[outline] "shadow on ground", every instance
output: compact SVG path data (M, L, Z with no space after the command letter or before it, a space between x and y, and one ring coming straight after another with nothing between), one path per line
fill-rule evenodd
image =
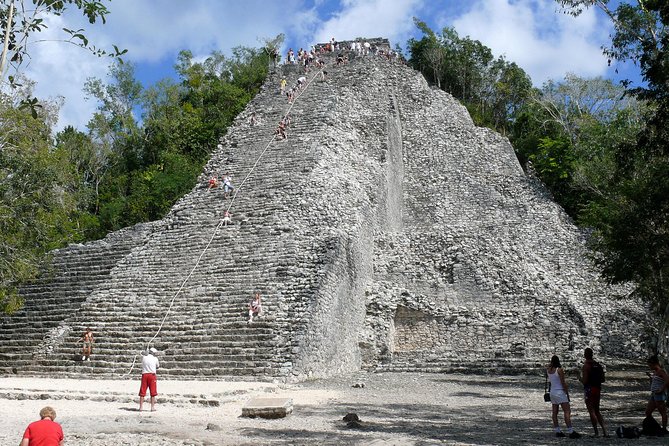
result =
M304 429L282 429L279 422L275 428L265 426L259 429L244 428L241 433L254 443L341 445L422 445L447 444L470 445L538 445L571 444L576 440L554 438L550 420L550 405L542 402L543 382L540 389L533 377L478 383L464 383L448 378L432 378L413 382L405 386L390 379L386 385L397 385L397 389L380 389L377 383L371 383L367 389L346 392L346 397L322 406L296 405L293 416L304 420ZM608 420L611 435L621 419L627 425L641 422L643 408L639 400L640 382L611 383L612 394L607 396L604 402L604 413ZM582 403L579 386L578 399L571 404L578 405L575 426L584 434L577 444L624 445L629 444L668 445L666 439L646 438L639 440L624 440L616 438L593 438L588 416ZM351 412L355 413L362 419L359 427L350 429L341 417ZM317 428L310 429L310 420L320 420ZM388 394L386 402L377 402L382 394ZM371 386L373 393L366 393ZM562 413L559 421L563 425Z

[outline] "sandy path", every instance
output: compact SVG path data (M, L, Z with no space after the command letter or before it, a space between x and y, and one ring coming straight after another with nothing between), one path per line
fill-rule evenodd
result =
M293 385L239 382L195 381L159 381L160 396L169 401L161 403L155 413L137 411L136 394L138 382L132 381L8 378L0 378L0 445L18 444L25 426L36 418L40 407L51 404L57 411L69 446L230 445L294 444L327 445L428 445L436 444L465 445L536 445L569 443L575 440L553 438L550 426L550 406L542 402L543 382L541 377L497 377L427 374L359 374L358 376ZM642 420L646 384L642 378L609 376L603 399L603 413L612 430L619 424L634 425ZM242 405L253 396L292 397L295 406L294 413L287 418L276 420L248 419L240 417ZM586 435L578 443L668 445L667 439L620 440L589 437L591 430L580 393L573 393L574 427ZM361 429L349 429L341 419L347 412L356 412L363 421ZM207 403L218 402L218 408L190 402L199 400ZM351 388L356 381L365 383L365 388ZM19 394L39 399L17 399Z

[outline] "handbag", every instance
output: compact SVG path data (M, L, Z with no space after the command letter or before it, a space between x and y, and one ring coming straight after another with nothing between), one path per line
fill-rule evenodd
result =
M545 389L544 398L544 402L551 402L550 393L550 384L548 381L548 374L546 370L545 375L545 386L544 391Z

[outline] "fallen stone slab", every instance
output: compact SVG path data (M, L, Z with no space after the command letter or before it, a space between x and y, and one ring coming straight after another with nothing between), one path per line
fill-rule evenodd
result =
M272 419L283 418L293 412L293 403L291 398L260 398L254 398L248 401L242 409L242 417L256 418L256 417Z

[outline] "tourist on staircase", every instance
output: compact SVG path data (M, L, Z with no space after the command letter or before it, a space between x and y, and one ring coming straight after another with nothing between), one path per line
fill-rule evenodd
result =
M213 177L209 179L208 184L208 189L212 189L218 187L219 182L217 177L215 174Z
M275 134L278 139L287 139L285 121L284 123L283 118L279 123L277 129L275 130Z
M254 297L252 301L250 302L249 307L249 317L248 324L252 323L254 316L259 317L262 311L261 298L260 293L256 292Z
M226 210L225 209L224 214L222 221L223 225L226 226L229 224L232 224L232 218L231 218L233 214L228 211L230 210Z
M82 352L82 361L86 361L86 360L90 361L90 357L92 353L92 349L94 341L93 333L91 328L89 327L84 332L81 339L83 343Z
M546 372L548 376L550 384L550 398L552 405L552 421L556 437L565 437L558 423L558 415L560 406L563 411L564 420L567 427L567 433L570 438L581 438L580 434L573 430L571 419L570 400L568 390L568 386L565 379L564 371L562 367L558 356L553 355L550 362L546 367Z
M224 198L229 198L234 189L232 182L231 176L226 173L223 177L224 194Z
M52 407L46 406L40 410L40 421L36 421L28 425L24 433L20 446L62 446L64 437L62 429L60 425L54 421L56 417L56 412Z
M147 390L148 389L150 393L150 401L151 411L155 411L156 396L158 395L157 390L157 370L159 367L159 361L155 354L157 350L151 346L148 351L142 352L143 356L142 361L142 376L139 394L139 411L143 411L143 405Z

